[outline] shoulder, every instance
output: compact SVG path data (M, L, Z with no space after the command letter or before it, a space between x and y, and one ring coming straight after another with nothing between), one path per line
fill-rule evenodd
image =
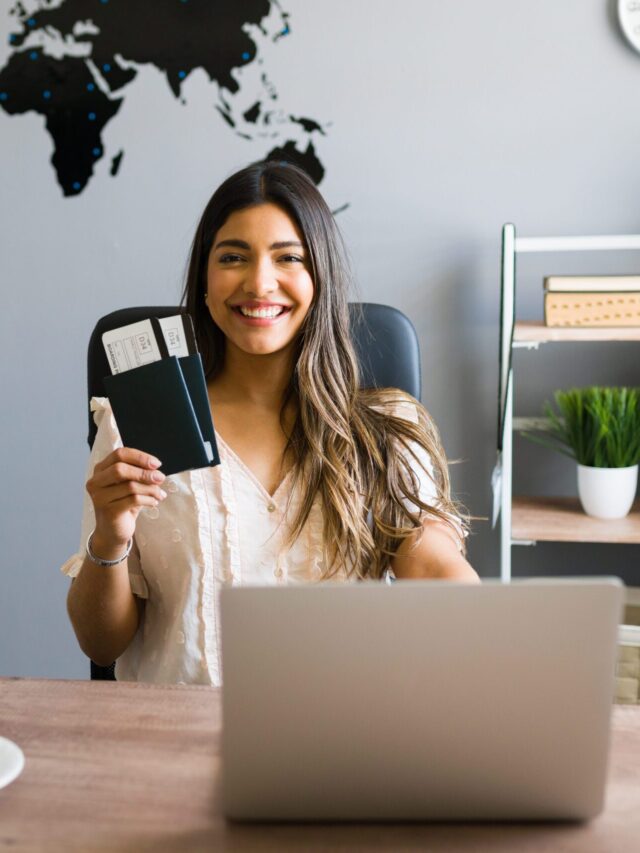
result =
M383 389L367 390L364 401L368 408L389 417L415 424L420 424L420 416L424 409L418 401L406 392L399 389L387 388Z
M94 418L94 421L98 426L106 414L110 415L112 411L108 397L97 397L93 396L90 400L89 406Z
M367 406L370 410L383 415L390 429L384 428L388 450L404 459L412 470L416 465L425 471L429 479L433 479L433 469L430 421L429 415L419 401L403 390L394 388L367 390L364 394Z
M113 450L122 446L122 442L112 409L108 398L104 397L92 397L90 401L90 408L97 431L92 450L92 456L100 458L106 455Z

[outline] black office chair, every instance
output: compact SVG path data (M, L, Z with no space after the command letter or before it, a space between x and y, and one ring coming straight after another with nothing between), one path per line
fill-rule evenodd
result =
M409 319L398 310L389 306L370 303L351 303L350 307L351 331L358 358L361 374L362 387L395 387L406 391L417 399L421 398L421 370L419 346L415 330ZM102 379L111 372L101 339L103 333L147 318L172 316L184 310L180 307L148 306L123 309L110 313L99 320L91 336L88 349L88 398L95 396L106 396ZM114 669L115 663L107 667L99 666L91 661L91 680L115 680ZM88 416L88 444L92 447L97 430L90 410Z

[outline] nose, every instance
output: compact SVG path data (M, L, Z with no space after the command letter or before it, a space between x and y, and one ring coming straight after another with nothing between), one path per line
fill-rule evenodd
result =
M259 297L263 297L273 292L277 289L278 285L272 263L270 258L258 258L255 263L251 264L247 270L247 274L242 287L244 293L251 296Z

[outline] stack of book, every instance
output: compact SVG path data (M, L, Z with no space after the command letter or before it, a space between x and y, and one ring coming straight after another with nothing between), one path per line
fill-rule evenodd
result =
M640 326L640 276L631 275L609 276L594 276L549 276L544 279L544 307L545 325L550 326L577 327L607 327Z

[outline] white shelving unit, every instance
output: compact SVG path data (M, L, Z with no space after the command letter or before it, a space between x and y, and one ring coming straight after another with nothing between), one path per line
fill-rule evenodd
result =
M499 493L501 578L504 583L511 580L512 547L534 544L538 541L640 543L640 501L636 501L628 517L617 521L601 521L585 515L580 509L578 499L514 496L512 491L513 451L513 431L534 425L540 418L515 418L513 412L513 377L512 354L515 349L534 351L547 344L606 341L640 341L640 328L575 328L547 327L541 322L524 322L516 320L516 256L525 253L539 253L640 250L640 235L628 235L530 238L517 237L514 224L505 224L502 234L502 280L499 413L499 453L497 469L501 471L501 484L496 487ZM640 628L622 626L626 644L640 645Z

